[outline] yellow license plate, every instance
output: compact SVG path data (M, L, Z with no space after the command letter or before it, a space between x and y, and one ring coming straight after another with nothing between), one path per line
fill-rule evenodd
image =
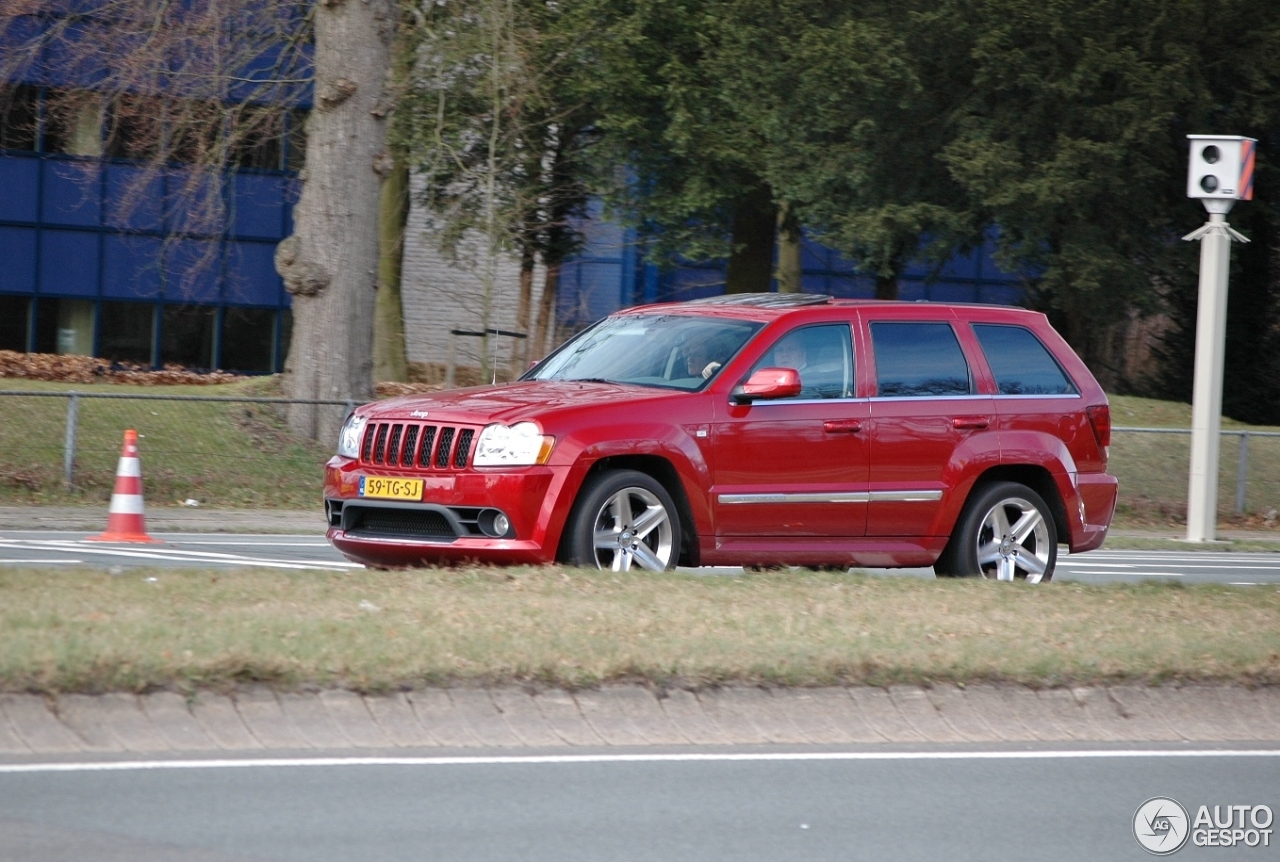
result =
M359 488L359 496L369 498L405 500L421 500L423 491L423 480L417 479L374 477L367 476L361 478Z

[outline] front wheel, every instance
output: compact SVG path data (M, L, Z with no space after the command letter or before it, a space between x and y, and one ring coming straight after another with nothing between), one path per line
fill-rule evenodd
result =
M617 470L596 475L585 484L570 518L567 551L568 562L577 565L615 571L627 571L635 567L653 571L663 571L674 567L678 559L681 535L678 514L671 496L661 484L647 474L630 470Z
M1022 484L1011 482L996 482L982 489L967 502L942 558L935 567L939 574L966 577L982 577L1003 581L1024 580L1029 583L1041 583L1051 580L1056 563L1057 549L1056 526L1048 505L1038 493Z

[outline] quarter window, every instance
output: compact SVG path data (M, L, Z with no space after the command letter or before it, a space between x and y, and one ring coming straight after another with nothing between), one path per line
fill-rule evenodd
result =
M891 397L926 396L958 396L971 394L973 390L969 367L950 323L873 322L871 328L879 395Z
M1077 394L1078 390L1071 382L1048 350L1032 332L1024 328L1015 326L983 324L973 327L995 378L1000 395L1044 395Z

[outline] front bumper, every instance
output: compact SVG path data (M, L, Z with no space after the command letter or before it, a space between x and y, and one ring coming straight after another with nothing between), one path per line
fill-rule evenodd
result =
M324 497L330 543L351 560L377 566L447 565L471 561L498 564L528 564L553 562L563 515L557 519L554 504L568 472L549 467L529 467L498 471L465 471L429 474L362 467L352 460L335 456L326 466ZM360 480L364 475L422 479L422 500L410 501L371 499L360 496Z

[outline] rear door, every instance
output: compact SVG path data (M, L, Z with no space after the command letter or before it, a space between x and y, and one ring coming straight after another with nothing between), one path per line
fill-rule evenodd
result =
M925 319L905 314L901 317L868 315L866 332L872 360L869 505L867 536L931 536L945 493L959 480L953 454L970 436L996 430L992 396L979 394L975 378L951 319Z

